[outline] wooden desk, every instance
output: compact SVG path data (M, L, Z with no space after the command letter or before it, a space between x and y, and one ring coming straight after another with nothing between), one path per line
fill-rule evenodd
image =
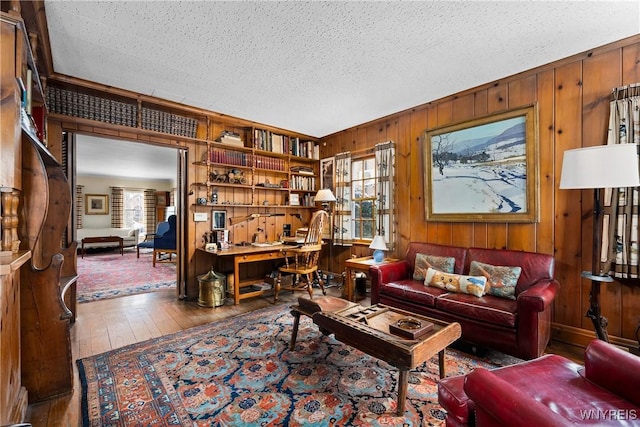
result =
M259 278L240 281L240 264L247 263L280 259L284 258L282 249L291 246L283 245L272 245L268 246L234 246L225 250L206 250L202 248L197 249L217 257L233 257L234 271L234 285L233 294L227 293L233 296L235 305L239 304L240 300L264 294L264 290L254 290L241 293L241 289L256 283L264 282L264 278Z
M97 237L86 237L82 239L81 244L81 258L84 258L85 250L85 243L89 244L90 243L118 243L121 255L123 255L123 238L116 236L99 236Z
M373 265L379 265L398 261L398 259L392 258L385 258L380 263L376 263L370 255L369 257L352 258L345 261L346 281L342 297L350 301L355 301L354 282L355 284L354 277L356 272L362 272L368 275L369 267Z

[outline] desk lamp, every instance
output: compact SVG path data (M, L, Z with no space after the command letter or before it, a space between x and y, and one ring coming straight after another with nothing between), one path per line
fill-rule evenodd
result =
M321 202L322 206L325 211L329 212L329 203L337 201L334 195L330 189L320 189L316 194L314 200L316 202Z
M379 263L383 261L385 254L383 252L389 250L384 239L381 235L376 235L371 243L369 247L370 249L374 249L373 258L376 263Z
M590 306L586 314L592 321L598 338L608 342L606 327L608 322L606 318L601 316L599 303L600 289L600 283L614 281L607 272L602 272L600 264L601 248L602 218L601 188L635 187L640 185L640 179L638 159L638 146L634 144L613 144L592 147L568 150L564 154L560 184L559 189L594 189L594 214L592 242L592 272L582 272L581 276L591 280Z

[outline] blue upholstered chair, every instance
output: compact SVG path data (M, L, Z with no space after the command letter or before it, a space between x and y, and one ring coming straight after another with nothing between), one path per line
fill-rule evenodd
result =
M167 262L172 262L172 255L177 254L176 247L176 215L170 215L167 221L159 222L157 226L155 234L148 234L145 238L145 240L137 245L137 255L139 259L139 248L146 248L153 249L153 266L155 267L156 262L163 262L160 257L165 254L169 255Z
M172 215L168 217L169 229L161 235L155 237L153 241L153 266L155 267L156 262L172 262L172 256L177 254L176 224L176 215ZM168 254L169 258L165 261L159 258L164 254Z
M169 221L162 221L157 224L156 230L154 234L150 233L145 235L145 240L137 245L137 256L139 259L139 249L142 248L154 249L154 239L159 236L163 235L165 233L169 230Z

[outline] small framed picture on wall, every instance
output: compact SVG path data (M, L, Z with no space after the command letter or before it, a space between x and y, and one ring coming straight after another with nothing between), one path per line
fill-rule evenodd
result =
M87 194L85 200L85 214L90 215L105 215L109 214L109 202L108 195Z
M215 230L225 229L226 227L226 211L214 211L216 210L212 211L212 229Z
M333 156L329 158L321 159L320 163L321 167L321 174L320 176L321 180L320 184L320 189L329 189L333 192L335 191L334 184L334 180L335 160Z
M294 193L290 195L289 201L289 205L294 206L298 206L300 205L300 201L299 194L296 194Z

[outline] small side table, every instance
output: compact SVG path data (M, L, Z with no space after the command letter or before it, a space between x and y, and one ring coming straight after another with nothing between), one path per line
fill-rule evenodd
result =
M379 265L399 261L399 259L391 258L385 258L382 262L376 263L371 256L348 259L345 263L346 276L345 281L345 285L342 297L350 301L355 301L355 282L354 277L356 272L362 272L368 275L369 267L373 265Z

